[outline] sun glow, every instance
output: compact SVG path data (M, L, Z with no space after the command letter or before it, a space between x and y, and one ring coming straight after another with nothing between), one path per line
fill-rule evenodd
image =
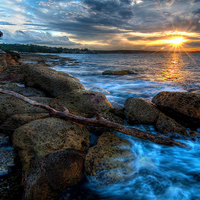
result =
M170 43L174 45L181 45L185 40L184 41L183 37L177 37L179 38L175 38L168 40L168 43Z

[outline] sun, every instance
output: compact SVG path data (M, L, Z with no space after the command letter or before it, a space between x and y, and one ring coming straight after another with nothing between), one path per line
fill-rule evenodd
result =
M172 44L174 46L179 46L185 41L183 37L178 37L170 39L166 42Z

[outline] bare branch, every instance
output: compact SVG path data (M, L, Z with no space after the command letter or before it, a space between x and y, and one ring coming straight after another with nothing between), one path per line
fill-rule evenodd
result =
M69 111L64 105L59 102L56 103L62 108L65 113L69 113Z
M63 112L59 111L56 110L47 105L45 105L29 99L26 97L15 92L2 89L0 89L0 92L6 94L16 97L32 105L40 107L45 109L49 111L51 116L55 117L60 118L78 123L91 126L103 127L107 127L125 134L133 136L139 138L151 141L156 143L165 145L170 146L177 146L186 148L191 149L191 147L190 147L185 144L166 137L145 132L140 130L136 128L129 128L125 126L109 121L105 119L98 114L97 119L91 118L85 118L80 116L74 115L66 111L68 110L68 109Z

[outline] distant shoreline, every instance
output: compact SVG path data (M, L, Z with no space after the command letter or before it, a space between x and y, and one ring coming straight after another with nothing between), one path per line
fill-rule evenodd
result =
M200 54L200 51L163 51L143 50L91 50L86 48L82 49L76 48L69 48L57 47L43 46L32 44L9 44L3 43L1 44L0 45L0 49L8 53L10 51L17 51L21 53L53 53L76 54L172 54L176 53L187 54L185 53L194 54Z

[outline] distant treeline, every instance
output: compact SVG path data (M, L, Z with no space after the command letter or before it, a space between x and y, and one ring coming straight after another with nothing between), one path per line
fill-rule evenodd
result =
M86 48L82 49L77 49L79 48L72 49L59 47L55 47L43 46L31 44L7 44L3 43L1 44L0 45L0 49L2 49L4 51L8 51L12 50L21 52L25 52L42 53L94 53Z

